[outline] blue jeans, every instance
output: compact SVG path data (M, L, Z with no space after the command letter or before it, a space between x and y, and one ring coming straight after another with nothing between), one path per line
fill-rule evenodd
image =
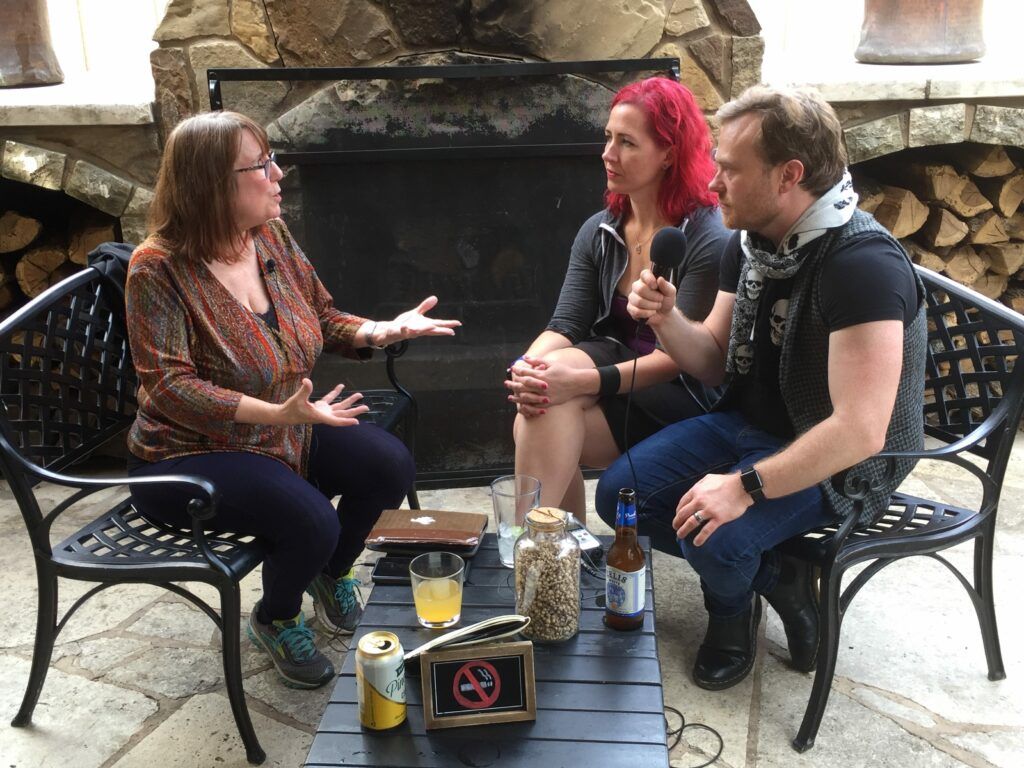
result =
M775 453L785 445L785 440L751 426L738 412L712 412L670 425L631 449L630 453L636 472L635 481L625 454L606 470L598 483L596 505L599 516L613 527L619 488L637 486L639 534L651 536L652 546L668 554L684 556L700 577L708 611L723 618L739 615L749 607L752 593L769 593L778 581L779 558L772 548L785 540L837 519L817 485L784 497L767 499L750 506L742 516L717 529L701 547L693 545L693 535L679 541L671 524L680 497L707 473L725 474L746 469L757 461Z

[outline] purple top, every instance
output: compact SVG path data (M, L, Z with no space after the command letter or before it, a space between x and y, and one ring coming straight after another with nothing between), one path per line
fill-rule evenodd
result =
M627 309L628 299L616 291L613 296L610 315L618 337L629 348L641 356L649 354L655 350L657 341L656 336L652 329L646 324L641 327L637 336L637 323L629 314Z

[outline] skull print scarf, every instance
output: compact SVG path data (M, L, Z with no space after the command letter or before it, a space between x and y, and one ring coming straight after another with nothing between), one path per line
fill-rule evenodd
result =
M796 274L804 260L812 251L818 239L829 230L843 226L852 218L858 198L848 171L844 171L841 180L810 206L791 227L777 249L772 250L772 244L763 237L743 230L740 239L743 254L730 333L726 370L731 374L744 374L749 371L754 347L754 329L759 301L768 279L787 279Z

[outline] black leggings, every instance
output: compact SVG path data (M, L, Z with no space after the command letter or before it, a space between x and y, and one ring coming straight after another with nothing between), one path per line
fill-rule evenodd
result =
M192 455L129 467L130 476L181 473L200 475L214 483L220 495L218 511L210 527L258 536L271 546L263 567L263 611L270 619L290 619L299 612L305 587L322 571L335 578L349 570L364 547L365 538L384 508L398 508L412 485L416 471L411 455L399 439L372 424L346 427L314 426L306 480L277 459L246 452L223 452ZM184 508L194 494L183 488L171 486L138 486L131 488L136 506L144 515L175 525L191 528L191 520ZM337 510L329 500L340 494Z

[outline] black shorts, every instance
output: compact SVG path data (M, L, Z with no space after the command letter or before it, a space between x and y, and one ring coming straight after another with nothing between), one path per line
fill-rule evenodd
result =
M674 380L635 391L629 404L628 437L628 446L632 446L661 430L665 426L706 412L706 408L691 393L685 384L678 377ZM592 337L574 345L589 356L596 366L612 365L633 360L636 356L634 352L618 340L608 337ZM598 403L602 409L616 444L621 453L627 449L627 394L599 398ZM627 368L622 377L624 384L628 387L632 368Z

